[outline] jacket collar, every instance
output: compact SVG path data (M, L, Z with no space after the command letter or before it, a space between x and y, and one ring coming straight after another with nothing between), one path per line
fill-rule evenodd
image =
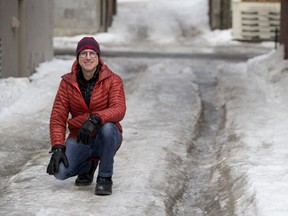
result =
M77 82L76 74L77 74L79 70L78 69L80 66L78 62L78 60L75 60L72 66L71 71L71 72L62 76L63 79L68 82L73 84L73 83ZM100 70L99 73L98 81L96 82L99 82L103 80L112 75L112 73L110 69L105 65L103 60L100 57L99 62L102 65Z

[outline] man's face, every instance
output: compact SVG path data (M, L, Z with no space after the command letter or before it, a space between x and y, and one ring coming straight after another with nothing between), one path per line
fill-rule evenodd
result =
M90 80L93 76L96 70L96 68L99 62L99 58L96 52L90 49L86 49L82 51L81 51L79 55L78 61L80 66L81 66L83 73L84 77L86 80Z

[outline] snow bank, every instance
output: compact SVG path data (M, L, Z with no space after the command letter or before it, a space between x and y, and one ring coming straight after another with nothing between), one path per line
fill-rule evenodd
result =
M246 205L253 209L244 211L249 215L286 215L288 212L288 202L285 198L288 193L288 169L287 165L288 161L287 135L288 115L287 111L288 99L287 101L288 61L283 61L283 47L275 51L251 59L242 67L242 71L235 71L240 78L239 83L229 83L229 80L221 79L226 89L227 107L227 126L233 129L233 133L228 134L227 137L233 138L232 147L228 154L230 167L234 168L234 178L245 182L246 191L240 194L237 201L237 211L240 216ZM225 74L223 68L221 74ZM251 206L255 206L254 210Z

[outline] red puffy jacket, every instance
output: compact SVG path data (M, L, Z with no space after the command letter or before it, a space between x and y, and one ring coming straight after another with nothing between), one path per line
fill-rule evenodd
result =
M56 95L51 114L50 121L50 137L52 146L59 144L65 145L66 125L68 122L69 134L69 138L76 138L78 130L86 119L87 120L92 113L101 119L101 124L104 124L108 122L114 122L122 134L122 128L119 122L123 119L126 111L126 106L124 90L122 80L119 76L111 71L104 63L102 59L99 60L102 66L99 75L98 79L91 94L90 107L87 107L77 82L76 75L79 65L77 59L72 66L72 71L62 76L58 91Z

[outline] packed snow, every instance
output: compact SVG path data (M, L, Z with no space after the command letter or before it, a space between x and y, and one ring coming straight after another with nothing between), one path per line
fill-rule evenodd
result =
M179 161L186 157L186 143L191 137L191 132L200 114L200 102L193 70L186 68L179 70L171 63L168 70L162 63L149 65L142 69L148 72L138 76L133 71L133 60L127 60L126 66L132 70L125 73L124 66L112 59L106 59L110 67L123 78L127 94L127 113L122 123L124 128L124 143L116 155L113 194L103 198L94 195L94 184L85 188L74 186L74 178L63 181L59 181L45 173L50 158L49 152L49 116L56 91L62 75L69 71L75 57L67 56L61 59L55 58L51 61L40 64L35 74L27 78L9 78L0 80L0 148L0 176L0 215L142 215L166 215L165 205L168 201L167 194L174 194L178 185L185 177L182 168L176 166ZM288 216L288 138L286 130L288 130L288 95L288 61L283 59L283 47L273 51L274 44L267 42L256 46L271 48L266 54L250 59L246 62L228 66L224 64L217 67L219 78L226 103L227 116L225 128L233 129L234 137L227 137L238 141L236 146L223 145L223 149L227 151L227 158L223 158L231 168L234 180L245 175L245 194L235 201L235 215ZM99 42L102 50L144 50L152 52L156 50L167 50L177 52L213 52L215 46L242 46L242 42L234 41L229 30L222 31L218 30L210 31L208 23L208 1L198 0L156 0L118 0L118 10L109 32L93 35ZM75 49L78 41L82 36L54 38L54 48L68 48ZM231 81L227 75L232 69L235 79ZM250 209L246 209L247 202L251 202ZM151 127L151 119L157 119ZM170 112L177 109L177 114Z
M236 83L231 84L227 84L227 90L234 91L235 98L230 99L228 103L228 122L235 130L241 139L241 145L234 150L236 151L230 159L231 165L238 167L236 177L244 173L247 175L247 200L252 193L255 197L255 201L257 215L288 215L288 203L287 198L288 194L287 169L288 156L287 139L287 101L288 61L283 59L283 47L278 50L248 60L246 67L242 71L242 79L246 82L240 82L241 86Z

